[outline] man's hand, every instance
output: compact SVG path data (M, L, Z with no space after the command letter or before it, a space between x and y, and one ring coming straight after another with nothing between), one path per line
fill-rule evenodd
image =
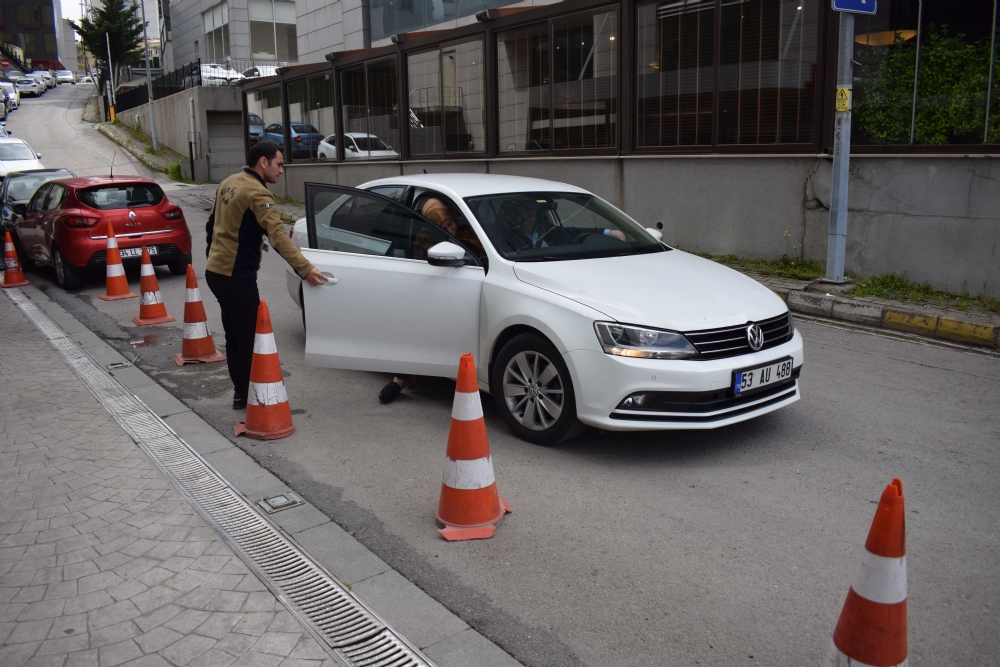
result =
M328 278L324 275L315 267L310 270L305 279L311 286L318 286L327 282L328 282Z
M625 234L620 230L609 230L609 236L623 241L627 240Z

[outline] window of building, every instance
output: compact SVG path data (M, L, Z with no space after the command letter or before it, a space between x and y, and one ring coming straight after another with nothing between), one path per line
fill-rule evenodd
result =
M815 93L819 5L818 0L725 0L721 3L719 73L718 144L767 144L812 143L814 137Z
M695 0L691 2L651 3L638 7L637 54L637 117L636 138L638 147L685 146L712 145L715 19L715 0Z
M516 4L519 0L371 0L370 5L371 29L371 39L375 41L387 38L394 34L403 33L462 17L471 16L482 10Z
M42 21L41 11L42 7L38 6L22 5L18 5L16 8L17 21L18 27L25 29L37 29L41 27Z
M410 152L414 155L429 155L445 153L483 152L485 148L483 89L482 42L477 40L456 45L449 45L433 51L409 55L407 61L408 91L408 103L410 111Z
M296 61L298 57L297 50L295 3L279 0L249 0L250 42L252 57L257 60Z
M230 55L228 3L224 2L202 13L204 29L205 49L205 60L212 62L224 62Z
M996 43L998 26L995 3L972 0L926 0L922 3L918 0L898 0L880 3L876 15L855 17L854 78L852 120L852 145L931 145L1000 143L1000 106L996 100ZM991 87L991 56L994 60Z
M393 57L352 67L341 71L341 92L342 118L344 133L344 152L346 160L386 158L399 158L399 131L397 73L396 62Z
M247 94L246 98L247 114L246 124L250 146L263 139L267 139L273 141L279 145L283 145L283 135L280 131L276 134L265 136L265 129L277 125L280 129L282 121L281 90L279 86L276 86Z
M617 123L618 71L617 11L607 11L556 20L549 26L538 26L502 33L498 37L499 151L508 152L614 148L616 144Z
M45 54L54 56L57 54L56 47L55 35L51 34L44 34L43 37Z
M336 150L332 87L330 73L289 83L287 90L291 140L292 144L290 155L291 159L336 159Z

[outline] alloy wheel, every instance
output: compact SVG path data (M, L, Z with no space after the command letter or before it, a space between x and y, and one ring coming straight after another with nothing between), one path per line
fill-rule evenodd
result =
M557 367L545 356L537 352L527 350L518 353L510 359L503 373L503 386L504 398L509 411L516 421L526 428L537 431L542 431L551 428L562 414L565 398L563 380Z

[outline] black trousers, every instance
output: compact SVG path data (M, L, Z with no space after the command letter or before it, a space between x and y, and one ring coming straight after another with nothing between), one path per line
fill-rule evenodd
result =
M257 315L260 299L256 280L244 279L236 279L212 272L206 271L205 276L207 284L219 302L225 336L225 349L229 372L236 394L244 398L248 396Z

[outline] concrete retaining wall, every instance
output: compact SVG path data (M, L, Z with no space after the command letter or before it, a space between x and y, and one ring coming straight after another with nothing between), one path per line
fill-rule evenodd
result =
M199 86L154 101L158 136L159 141L184 156L188 155L188 136L190 128L188 98L194 98L196 131L200 137L199 155L205 156L208 150L207 121L207 111L243 111L239 88L223 86ZM151 133L149 103L117 114L118 120L134 127L140 127L147 135Z
M370 180L404 174L462 172L511 174L556 179L585 188L616 204L645 226L661 224L665 242L686 250L775 260L783 255L826 262L831 175L831 159L817 156L755 156L741 157L649 157L549 159L520 159L287 165L286 176L276 188L277 194L303 200L303 183L313 181L355 186ZM847 273L860 277L896 271L949 292L1000 295L1000 159L989 157L854 157L851 169L847 256Z

